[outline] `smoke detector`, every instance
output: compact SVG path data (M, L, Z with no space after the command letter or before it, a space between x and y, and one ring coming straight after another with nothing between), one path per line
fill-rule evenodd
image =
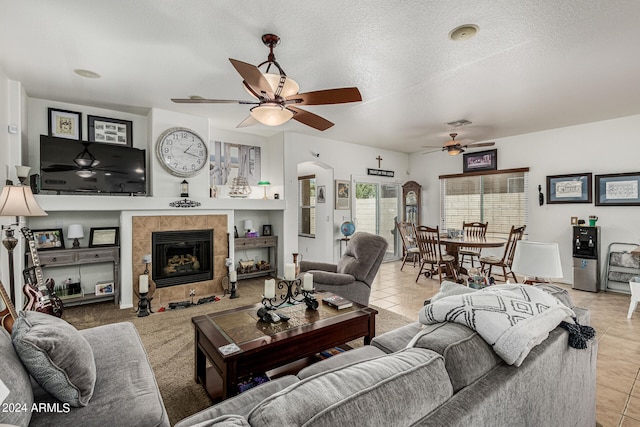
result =
M478 25L470 24L466 24L455 28L449 33L449 38L454 41L462 41L467 40L475 36L479 29Z

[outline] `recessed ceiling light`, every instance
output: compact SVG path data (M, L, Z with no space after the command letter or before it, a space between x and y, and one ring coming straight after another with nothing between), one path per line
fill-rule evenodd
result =
M88 78L96 79L101 77L99 74L89 70L81 69L75 69L74 72L76 74L83 77Z
M466 24L455 28L449 34L449 38L454 41L461 41L469 39L475 36L479 29L477 25L470 24Z

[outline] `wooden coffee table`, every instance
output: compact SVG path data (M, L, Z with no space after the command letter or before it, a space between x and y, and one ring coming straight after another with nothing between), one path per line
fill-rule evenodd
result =
M364 343L368 345L375 334L375 309L355 304L350 308L338 310L321 303L318 310L308 310L305 303L280 309L276 313L283 313L290 317L289 322L269 323L262 322L256 314L261 304L233 309L192 318L195 329L195 381L201 383L214 401L228 398L237 394L239 382L253 375L258 375L294 362L304 362L311 359L315 354L364 336ZM241 350L224 356L218 349L232 343L236 344ZM317 299L321 300L323 294L318 294Z

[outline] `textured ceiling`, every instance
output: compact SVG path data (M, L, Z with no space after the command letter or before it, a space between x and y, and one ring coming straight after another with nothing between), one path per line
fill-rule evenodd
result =
M0 67L10 79L21 81L29 96L144 114L152 107L208 117L213 127L231 130L248 115L248 105L188 105L171 103L170 99L194 95L222 99L249 99L228 57L258 65L266 59L268 51L259 38L265 33L276 33L283 39L274 53L287 74L299 83L301 92L357 85L363 95L362 103L305 107L337 124L323 133L293 121L274 129L260 124L237 131L267 136L285 130L411 153L423 151L422 145L442 145L455 130L460 138L480 141L640 113L640 33L637 29L640 2L636 0L610 2L577 0L495 1L461 0L348 1L150 0L0 0ZM476 37L462 42L449 41L447 33L461 24L476 24L480 29ZM100 73L101 79L85 79L72 73L78 67ZM464 118L473 123L456 130L444 123Z

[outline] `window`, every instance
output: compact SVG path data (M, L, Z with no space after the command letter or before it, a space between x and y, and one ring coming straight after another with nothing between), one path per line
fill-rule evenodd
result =
M528 225L528 168L481 173L440 176L442 229L450 228L461 229L463 222L480 221L489 223L487 232L496 236L508 235L512 225L519 226Z
M315 237L316 229L316 188L315 175L298 177L298 235L306 237Z

